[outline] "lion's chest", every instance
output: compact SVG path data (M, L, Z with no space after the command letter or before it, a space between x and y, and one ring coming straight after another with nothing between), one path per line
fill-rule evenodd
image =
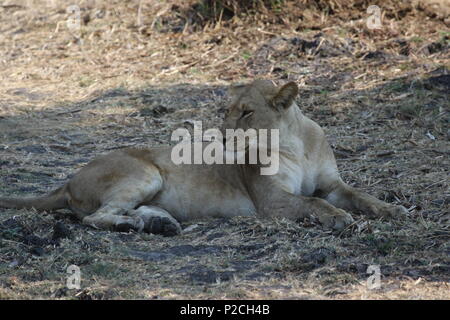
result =
M279 171L276 177L278 183L281 187L285 191L295 195L300 195L309 196L314 193L316 186L315 178L316 174L315 164L310 161L303 156L299 155L296 159L280 156L280 164Z

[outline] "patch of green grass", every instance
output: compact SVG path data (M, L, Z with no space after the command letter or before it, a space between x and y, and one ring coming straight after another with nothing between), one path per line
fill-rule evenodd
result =
M424 39L418 36L415 36L409 39L411 40L409 41L417 43L421 43L425 40Z
M84 252L78 255L76 254L71 256L68 263L76 265L81 267L82 266L91 264L94 260L94 256L88 253L84 253Z
M104 278L109 279L113 278L121 272L121 269L116 265L111 263L105 262L99 262L85 267L84 269L87 273ZM83 268L82 271L83 273Z
M407 85L403 82L399 81L393 81L386 86L386 90L392 92L399 92L404 91Z
M270 6L273 12L277 13L281 13L283 7L284 1L285 0L271 0L270 2Z
M388 255L396 246L395 247L395 242L391 239L387 239L387 238L383 236L378 236L373 234L369 234L362 237L361 238L368 246L378 250L376 251L382 255Z
M414 66L410 63L403 63L399 65L399 69L402 71L404 71L412 68Z
M422 108L421 109L421 105L417 104L404 104L399 107L399 113L411 118L416 118L420 116Z
M450 45L450 32L444 31L440 31L439 33L440 37L440 41L438 41L445 45Z
M251 54L247 51L244 51L241 56L242 56L243 59L247 60L251 58Z
M129 103L126 101L120 100L116 100L118 101L114 101L110 103L110 106L113 107L117 107L121 108L129 106Z
M383 238L383 240L379 241L376 245L378 252L383 255L386 255L392 252L392 251L395 247L395 245L394 241L390 240L387 240Z
M338 34L339 36L345 38L343 37L347 37L348 33L348 31L344 28L338 28Z
M189 48L188 44L184 42L180 42L178 45L179 48L181 49L185 49Z
M95 81L94 79L87 77L81 77L78 82L79 86L83 88L85 88L91 86Z
M322 280L322 284L328 286L336 287L339 285L353 284L357 284L358 283L358 279L352 274L344 273L339 273L334 275L330 275L330 277L327 277Z
M12 228L12 229L0 231L0 235L2 239L11 240L15 240L19 238L20 236L20 228ZM8 245L6 242L0 241L0 248L5 247L9 246Z
M188 69L189 73L194 74L199 74L201 73L200 69L193 67Z

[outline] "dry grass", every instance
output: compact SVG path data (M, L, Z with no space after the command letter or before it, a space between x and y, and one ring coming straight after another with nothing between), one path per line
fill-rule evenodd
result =
M240 12L231 11L220 19L215 13L194 17L196 1L125 1L79 1L82 21L80 32L70 32L66 26L68 1L5 1L0 4L0 65L0 194L41 194L62 184L80 167L97 155L123 146L168 144L171 131L191 120L203 120L205 128L220 125L226 101L226 85L261 77L281 82L294 80L302 87L298 102L304 112L325 128L338 160L344 180L389 202L402 204L411 210L405 221L373 221L355 216L357 222L342 233L331 233L312 222L239 218L224 220L199 221L183 226L193 229L178 237L166 238L152 235L111 233L86 228L62 213L58 215L38 215L30 211L0 210L0 298L125 299L136 298L375 299L448 299L450 274L449 105L450 33L446 8L434 9L427 0L412 6L409 1L373 1L383 8L383 28L379 31L366 29L366 1L286 1L271 11L260 7ZM82 290L65 290L66 269L72 263L82 269ZM368 265L381 265L381 289L369 290L366 285ZM61 223L70 229L69 239L53 234Z

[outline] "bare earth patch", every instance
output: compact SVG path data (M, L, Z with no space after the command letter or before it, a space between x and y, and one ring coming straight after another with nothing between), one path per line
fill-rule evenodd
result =
M414 7L407 1L373 1L385 12L382 30L370 30L366 28L367 8L338 1L321 11L306 1L303 8L289 0L272 12L261 10L251 14L233 16L231 10L218 21L192 16L194 1L145 2L140 22L136 19L140 1L98 1L80 2L82 20L80 33L69 32L66 25L68 0L30 6L33 1L7 1L0 6L0 79L0 195L24 196L43 194L63 184L74 172L96 156L117 148L169 144L172 130L183 126L190 128L193 120L202 120L204 129L219 126L227 103L226 85L259 77L281 82L296 80L301 90L297 103L305 113L324 128L334 149L344 180L388 202L400 204L409 209L409 215L402 221L369 220L354 214L355 223L339 234L325 231L313 221L266 220L247 218L204 220L182 225L185 233L171 238L146 234L99 231L79 224L64 211L57 214L37 214L31 210L0 210L0 299L137 299L211 299L449 299L450 279L450 118L450 34L448 13L443 9L433 11L426 0ZM67 267L74 264L81 268L81 289L66 289ZM367 285L367 268L372 265L380 265L382 287L370 290Z

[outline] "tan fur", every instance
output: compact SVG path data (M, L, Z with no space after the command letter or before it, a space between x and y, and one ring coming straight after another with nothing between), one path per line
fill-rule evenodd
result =
M298 89L295 83L289 83L279 89L268 81L257 80L252 83L231 88L232 102L226 115L222 129L278 129L280 133L280 166L277 175L260 175L260 165L219 165L176 165L171 162L171 147L144 149L123 149L98 158L83 168L63 187L46 197L34 199L16 199L0 198L0 206L10 208L33 207L39 210L51 210L68 207L86 224L99 228L114 230L135 230L173 235L181 231L179 221L215 216L227 217L241 215L249 216L282 217L297 219L314 216L326 227L340 230L354 221L346 210L377 217L402 215L407 212L404 207L390 205L345 184L340 178L333 153L322 130L315 122L303 115L295 101Z

